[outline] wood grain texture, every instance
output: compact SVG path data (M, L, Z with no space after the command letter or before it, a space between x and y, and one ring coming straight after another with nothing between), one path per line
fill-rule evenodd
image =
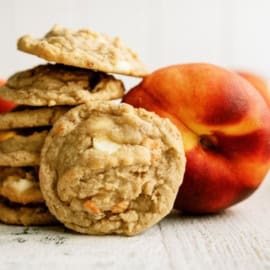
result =
M207 269L232 270L236 269L253 270L270 269L270 210L269 206L270 196L270 176L261 187L249 200L231 208L222 214L196 217L182 216L178 213L173 213L160 223L139 236L133 237L109 236L102 237L78 235L67 230L62 227L33 227L29 228L0 225L0 269L50 269L74 269L79 266L83 269L113 269L117 270L126 269L133 270L153 269L192 270Z

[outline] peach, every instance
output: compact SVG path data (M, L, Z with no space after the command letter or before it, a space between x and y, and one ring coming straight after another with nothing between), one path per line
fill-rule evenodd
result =
M12 110L12 109L16 107L16 104L12 103L14 102L7 101L3 99L0 96L0 113L5 113ZM4 80L0 78L0 87L4 85L5 84L5 80Z
M4 80L0 78L0 87L4 85L5 84L5 80Z
M236 73L214 65L209 64L194 63L166 67L158 70L143 79L143 81L124 96L123 101L137 107L142 107L169 119L178 127L182 134L187 161L186 170L183 183L179 190L175 204L175 208L191 213L211 213L220 211L246 198L254 192L263 180L270 166L270 110L260 92L247 81Z
M270 88L268 83L267 80L260 76L254 73L243 71L238 71L237 73L241 76L247 80L259 91L266 101L269 107L270 107Z

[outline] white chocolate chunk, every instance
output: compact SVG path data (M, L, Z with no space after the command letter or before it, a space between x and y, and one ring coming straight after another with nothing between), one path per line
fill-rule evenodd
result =
M126 61L118 61L117 60L116 65L117 68L128 72L129 70L130 72L130 68L131 68L129 63Z
M111 154L117 151L121 146L120 144L114 143L114 142L107 139L93 138L93 144L94 148L103 152L105 152L109 154Z
M33 187L34 183L27 179L21 178L16 181L12 181L11 186L12 184L12 187L20 193L21 193Z

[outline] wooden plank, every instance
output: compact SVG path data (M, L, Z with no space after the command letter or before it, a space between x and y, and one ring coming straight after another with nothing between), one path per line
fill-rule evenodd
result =
M181 217L176 213L171 215L161 223L160 228L163 239L168 251L174 269L237 269L249 270L260 269L270 269L270 210L269 206L270 192L270 178L266 183L249 199L221 214L197 217Z
M52 266L57 269L71 269L75 266L81 265L90 269L165 269L238 269L253 270L270 268L270 210L269 206L270 190L270 178L249 200L232 208L221 214L197 217L181 216L177 212L173 213L160 223L139 236L133 237L109 236L102 237L81 235L73 233L61 227L37 227L25 228L17 226L0 225L0 269L22 269L23 265L29 269L47 269Z

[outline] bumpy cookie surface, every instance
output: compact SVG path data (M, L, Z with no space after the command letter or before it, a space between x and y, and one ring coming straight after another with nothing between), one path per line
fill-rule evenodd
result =
M0 222L7 223L5 224L22 225L28 226L33 225L46 225L53 224L57 223L56 219L51 215L47 208L44 204L30 205L25 206L23 205L11 203L4 199L0 197Z
M34 109L29 108L19 111L14 111L6 113L0 113L0 130L7 130L21 128L37 127L46 126L52 126L56 120L70 109L70 107L52 107L48 108L44 108Z
M68 227L78 232L90 234L115 234L134 235L139 233L157 222L170 212L183 177L185 165L185 157L180 133L169 120L160 118L156 114L140 109L135 109L126 104L114 104L108 103L85 104L71 110L57 121L47 137L42 151L40 173L40 186L47 205L52 213L63 223Z
M0 87L0 97L14 102L19 105L42 106L69 105L76 105L94 100L108 100L120 98L124 92L124 87L121 81L116 79L112 76L107 74L90 70L78 68L57 64L48 64L46 65L41 65L29 70L19 72L10 77L4 86Z
M39 165L40 159L40 155L41 149L48 132L46 130L39 132L34 132L30 134L21 134L17 132L10 131L6 132L0 132L0 166L9 166L13 167L30 166L34 166Z
M104 34L100 34L87 29L83 29L76 31L56 25L43 38L39 39L33 38L28 35L21 37L18 42L18 49L25 52L36 55L48 61L84 68L102 71L104 72L115 73L141 77L147 75L147 71L145 67L139 59L136 53L124 45L119 38L111 38Z
M5 198L12 202L23 204L36 203L43 203L44 201L43 197L40 190L38 178L38 167L34 168L25 167L27 168L4 167L0 167L0 196Z

